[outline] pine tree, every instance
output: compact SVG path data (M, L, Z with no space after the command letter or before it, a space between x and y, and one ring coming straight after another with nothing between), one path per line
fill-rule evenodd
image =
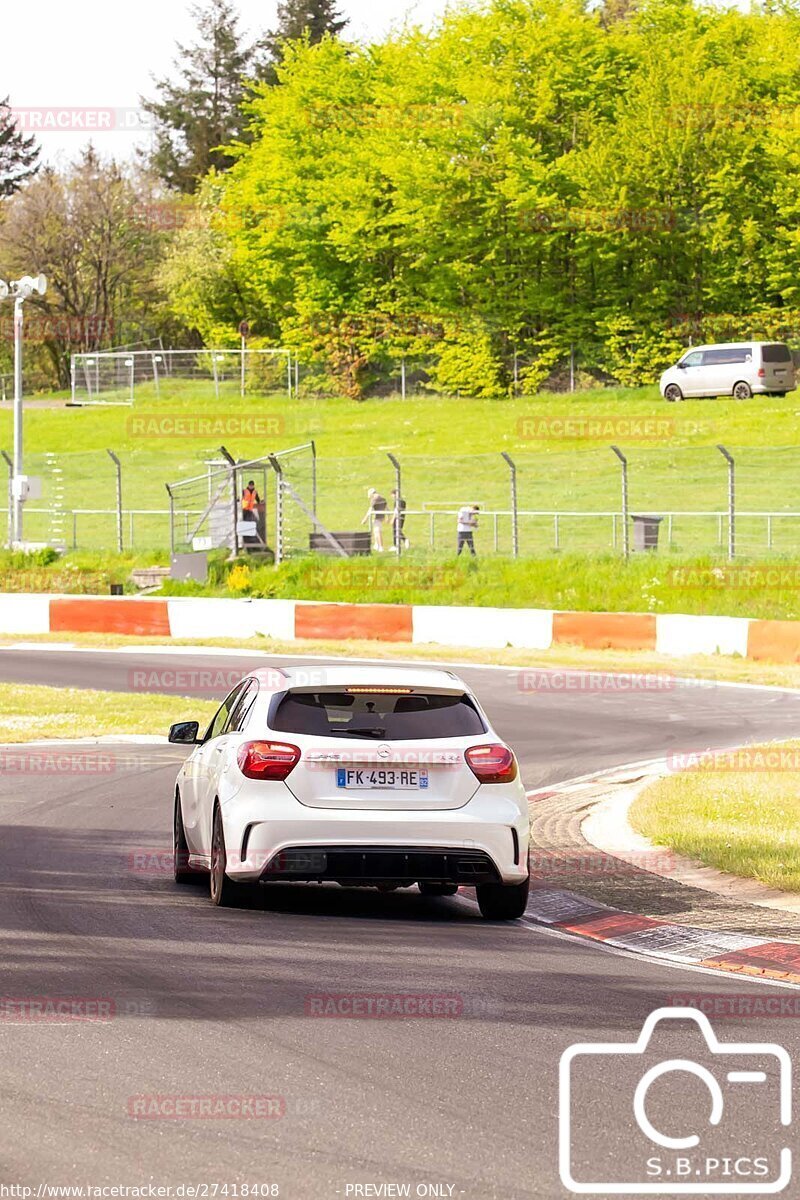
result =
M319 43L327 35L338 37L348 23L337 8L334 0L283 0L277 7L278 27L266 36L261 45L263 55L259 68L259 76L268 83L277 83L277 68L283 59L283 47L287 42L306 39L313 45Z
M0 198L9 196L18 190L24 181L33 176L38 169L39 150L32 135L27 135L17 127L14 117L9 105L9 96L0 101Z
M226 170L234 160L221 148L243 136L246 120L241 111L244 89L244 79L251 67L254 48L244 43L238 29L238 16L228 0L210 0L206 7L194 7L191 11L200 36L197 43L188 47L178 45L179 54L175 62L177 82L165 78L155 82L160 97L155 100L142 99L143 108L155 118L155 147L150 155L150 167L165 184L185 192L193 192L210 169Z

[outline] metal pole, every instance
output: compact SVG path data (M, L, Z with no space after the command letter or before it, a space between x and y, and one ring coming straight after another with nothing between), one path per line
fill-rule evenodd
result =
M312 457L312 510L317 516L317 458L315 441L311 440L310 444Z
M574 344L571 343L570 350L569 387L570 393L574 393L575 389L575 351Z
M15 299L14 308L14 444L13 450L15 478L13 508L14 515L13 524L13 541L19 543L23 537L23 503L18 482L23 470L23 388L22 377L23 335L23 297L19 296Z
M9 549L13 539L13 460L7 452L4 450L0 452L8 468L8 509L7 534Z
M628 461L618 446L612 445L610 448L620 461L622 465L622 512L623 534L623 552L625 560L629 559L630 549L628 503Z
M241 369L240 392L241 397L245 396L245 380L246 346L246 339L242 335L241 342Z
M723 445L718 443L717 448L728 464L728 558L733 562L735 555L735 459Z
M73 405L76 403L76 386L75 355L73 354L70 361L71 389L71 401Z
M512 549L513 557L517 558L519 554L518 523L517 482L517 473L515 464L508 453L504 451L501 455L507 463L511 472L511 499L512 521Z
M233 553L234 557L238 556L239 548L238 530L239 508L239 501L236 476L236 464L234 459L225 447L221 446L220 451L230 466L231 470L231 485L232 505L233 527Z
M292 360L291 351L288 351L287 356L287 373L288 377L287 381L288 397L291 401L293 395L292 378Z
M215 391L215 398L219 401L219 385L217 365L217 357L216 353L212 351L212 367Z
M175 515L174 498L169 484L164 484L168 493L169 499L170 525L170 544L171 556L175 555L175 538L174 519Z
M123 550L123 521L122 498L122 486L121 463L119 459L113 451L107 448L107 453L114 463L116 468L116 492L117 514L117 538L118 550L121 554Z
M406 400L406 360L404 354L401 358L401 396L402 400Z
M396 457L391 453L387 452L387 456L394 467L395 475L396 501L395 501L393 525L395 551L399 557L401 554L401 544L402 540L400 530L400 523L402 510L401 505L402 494L401 487L401 469L400 464Z
M299 357L297 354L295 357L294 371L295 381L295 397L298 398L299 396Z

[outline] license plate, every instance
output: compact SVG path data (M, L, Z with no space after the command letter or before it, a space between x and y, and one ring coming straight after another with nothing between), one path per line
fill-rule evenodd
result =
M337 788L358 790L367 789L410 790L428 789L428 769L387 768L338 768L336 774Z

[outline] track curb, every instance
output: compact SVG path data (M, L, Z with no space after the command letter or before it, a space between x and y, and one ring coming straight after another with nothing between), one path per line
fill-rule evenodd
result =
M528 920L562 933L674 965L681 965L800 986L800 944L739 933L675 923L619 908L567 889L534 882L525 916ZM527 793L530 800L573 794L591 793L598 788L629 787L641 780L657 777L661 760L648 760L586 776ZM600 805L609 791L596 793L596 805Z

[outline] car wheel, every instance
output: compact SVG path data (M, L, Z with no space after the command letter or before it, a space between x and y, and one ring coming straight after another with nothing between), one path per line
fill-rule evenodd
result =
M418 885L420 891L423 896L432 897L442 897L455 895L458 891L458 884L441 883L421 882Z
M669 402L678 402L684 399L683 393L678 385L673 383L668 385L665 389L664 398Z
M734 385L732 393L733 397L738 400L746 400L752 397L752 391L750 385L744 381L739 381Z
M508 885L491 883L478 885L476 891L479 908L483 917L490 920L512 920L521 917L526 909L529 893L530 880L526 879L522 884Z
M184 829L179 792L176 788L174 808L173 833L173 850L174 880L176 884L187 884L196 882L198 874L189 868L189 851Z
M212 833L210 882L210 897L215 906L234 907L241 904L246 888L227 877L227 861L221 813L218 805L214 813Z

